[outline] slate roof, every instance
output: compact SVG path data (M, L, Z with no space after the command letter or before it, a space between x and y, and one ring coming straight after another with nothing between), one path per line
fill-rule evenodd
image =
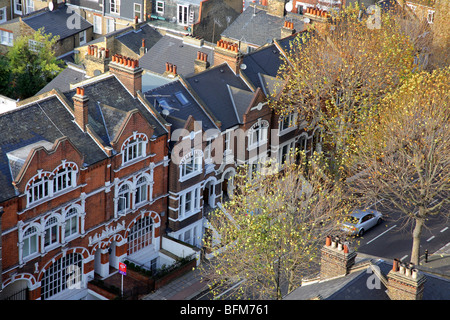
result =
M224 63L190 77L186 77L186 80L194 91L206 105L207 108L212 112L216 119L220 120L222 124L221 129L227 129L241 123L241 120L238 116L238 111L234 108L236 100L230 92L230 87L234 88L231 93L237 93L236 89L252 92L250 87L244 82L242 78L235 74L228 65L229 64Z
M27 17L23 18L23 21L33 29L36 30L40 29L42 26L47 34L51 33L54 36L59 36L60 40L71 36L89 28L93 25L87 21L76 13L68 10L66 5L57 8L52 11L46 9L41 13ZM71 15L78 15L76 21L79 21L80 25L75 28L70 28L70 22L74 21L74 17Z
M144 93L148 101L162 114L163 110L167 110L168 115L163 115L167 122L172 124L171 130L183 128L187 119L191 116L197 121L202 121L203 130L217 129L217 127L205 111L197 102L181 82L177 80Z
M119 80L114 75L110 74L109 75L99 76L98 80L83 84L85 95L89 98L88 107L89 113L88 123L103 141L105 146L110 146L110 143L117 132L117 128L121 122L125 119L126 113L137 108L150 124L155 127L154 136L160 136L168 132L166 130L145 107L138 99L133 98ZM73 98L77 90L73 89L64 93L73 109Z
M42 141L53 144L60 137L66 136L84 156L84 161L89 165L97 162L105 158L105 154L89 136L81 131L79 127L73 122L73 116L60 101L56 96L50 96L49 98L35 102L6 113L0 114L0 202L11 198L15 196L15 191L12 184L13 179L11 169L9 163L8 154L37 142ZM14 172L17 172L17 168L12 168Z
M116 37L116 39L137 54L139 54L142 46L142 39L145 39L145 48L148 50L154 46L163 36L154 28L147 24L143 24L139 29L135 30L132 27L130 31Z
M184 76L189 76L194 74L194 60L196 59L198 50L208 55L208 60L212 66L213 64L213 50L211 46L207 46L205 45L201 47L188 43L184 43L182 38L166 34L155 44L150 48L144 56L140 58L139 65L143 68L150 71L161 74L165 73L166 62L172 63L172 64L177 66L177 73Z
M349 275L327 280L304 285L298 288L284 298L287 300L305 300L314 299L318 297L325 300L390 300L386 292L387 288L380 279L379 283L379 287L372 288L368 287L367 283L374 283L374 275L379 279L377 273L373 271L372 267L368 267L358 272L350 273ZM428 273L424 273L427 278L424 289L423 300L450 300L450 280ZM382 260L379 260L374 263L375 268L378 268L382 275L386 276L392 268L392 264L386 262Z
M63 92L70 90L70 85L87 79L85 70L80 67L70 63L67 63L67 67L64 69L53 79L43 88L39 91L36 95L50 91L55 88L56 88Z
M256 8L254 11L254 8L249 6L244 10L242 14L237 17L235 21L222 32L221 36L238 41L240 41L257 46L261 46L272 43L273 39L281 39L281 30L285 20L294 22L294 28L298 31L303 30L303 21L301 15L293 14L289 14L289 16L279 17L267 14L267 10L263 10Z

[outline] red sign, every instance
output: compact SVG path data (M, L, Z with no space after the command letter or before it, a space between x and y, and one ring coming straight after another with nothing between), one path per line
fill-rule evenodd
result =
M127 267L126 264L122 263L119 263L119 273L123 275L126 275L126 271Z

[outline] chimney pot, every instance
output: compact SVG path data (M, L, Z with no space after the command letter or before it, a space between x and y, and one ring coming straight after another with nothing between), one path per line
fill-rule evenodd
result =
M326 239L326 246L330 246L331 244L331 236L327 236Z
M78 86L76 89L76 94L79 95L80 95L80 89Z
M349 249L347 245L344 245L344 253L347 253L345 254L349 253Z
M142 39L142 47L145 48L145 39Z
M394 259L393 262L393 266L392 270L395 272L398 272L399 270L399 261L398 259Z
M176 75L177 73L177 67L175 64L173 67L173 74Z

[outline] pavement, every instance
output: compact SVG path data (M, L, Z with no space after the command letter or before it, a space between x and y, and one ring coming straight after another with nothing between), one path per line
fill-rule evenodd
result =
M172 281L163 287L141 298L141 300L190 300L196 296L200 293L208 289L208 285L206 280L203 275L201 270L199 268L195 268L195 269Z

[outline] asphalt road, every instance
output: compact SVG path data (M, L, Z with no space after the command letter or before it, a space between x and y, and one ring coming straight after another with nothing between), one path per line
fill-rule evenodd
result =
M355 239L352 243L357 247L357 251L379 257L389 259L396 258L408 263L411 256L412 241L412 233L414 226L414 221L409 221L403 218L400 213L382 207L375 208L385 215L383 223L367 231L363 237ZM444 217L444 215L438 215L440 216L430 217L426 222L421 235L420 254L423 258L426 249L430 255L443 247L450 242L450 220Z

